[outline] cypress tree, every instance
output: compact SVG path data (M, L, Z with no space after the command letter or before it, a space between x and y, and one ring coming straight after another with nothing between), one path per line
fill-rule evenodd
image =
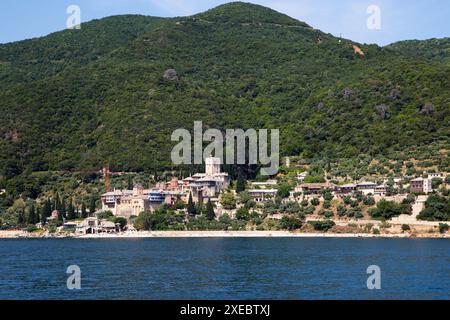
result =
M133 190L134 184L133 185L133 180L131 175L129 175L128 178L127 189L129 190Z
M63 199L62 198L61 205L61 209L59 211L59 215L58 219L61 221L63 221L67 216L67 210L66 201Z
M41 218L41 222L45 224L47 218L51 216L52 210L52 205L50 199L48 199L44 202L44 206L42 208Z
M27 221L27 224L36 224L39 220L38 215L35 208L34 204L32 204L29 210Z
M213 205L210 199L209 199L207 203L206 210L206 215L207 219L211 221L215 219L216 215L215 214Z
M69 200L67 215L68 220L74 220L76 217L75 210L74 206L72 202L72 199Z
M246 186L246 182L241 173L239 173L238 176L236 184L236 192L239 193L244 191Z
M25 215L23 211L23 210L19 212L18 217L18 225L23 227L25 223Z
M59 198L59 193L57 192L55 197L53 210L57 210L60 211L62 206L60 196Z
M196 210L195 206L193 202L192 193L190 193L189 196L188 202L187 211L189 215L196 215Z
M87 218L88 214L87 213L86 206L84 202L82 202L81 209L81 218Z
M91 197L89 207L89 214L92 215L96 212L96 201L94 197Z

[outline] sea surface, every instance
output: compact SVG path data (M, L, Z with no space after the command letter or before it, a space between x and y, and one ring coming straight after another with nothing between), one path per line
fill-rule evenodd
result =
M148 239L118 239L84 240L78 239L0 240L0 299L240 299L450 299L450 241L446 239L351 239L329 238L186 238L174 239L152 238ZM78 266L81 274L80 289L69 290L67 286L67 268L72 265ZM367 268L372 265L379 266L381 289L369 290L367 286Z

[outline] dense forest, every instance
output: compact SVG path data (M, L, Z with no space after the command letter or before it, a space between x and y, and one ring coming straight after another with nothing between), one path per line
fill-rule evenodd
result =
M194 121L201 120L206 128L280 128L282 155L297 156L306 159L352 159L362 154L372 157L384 156L430 145L449 146L450 89L449 40L403 42L385 47L357 43L321 32L304 23L264 7L242 3L230 3L191 17L163 18L140 16L116 16L84 23L79 30L65 30L41 38L0 45L0 175L4 180L38 171L70 171L99 169L107 161L113 170L136 171L170 169L171 132L179 127L192 130ZM355 53L353 44L362 49L365 56Z

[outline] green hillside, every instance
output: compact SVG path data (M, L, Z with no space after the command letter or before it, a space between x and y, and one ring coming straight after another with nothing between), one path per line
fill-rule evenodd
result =
M101 167L107 160L114 169L127 170L159 169L170 166L171 132L178 128L192 129L194 120L202 120L206 128L280 128L282 155L299 155L305 158L350 158L362 154L377 156L439 142L448 144L450 105L450 67L390 48L358 44L326 34L303 23L264 7L241 3L231 3L194 16L169 19L138 16L117 16L83 24L81 30L67 30L44 37L0 46L0 167L7 178L25 171L78 170ZM164 71L175 68L179 76L174 80L163 79ZM355 54L352 44L360 46L366 57Z
M447 64L448 66L450 63L450 38L444 38L442 39L416 40L412 40L397 42L392 44L387 47L403 54L408 54L412 56L424 58L429 60Z

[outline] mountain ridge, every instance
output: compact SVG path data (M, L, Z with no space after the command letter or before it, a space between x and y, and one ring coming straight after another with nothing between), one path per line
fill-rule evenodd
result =
M228 128L281 128L282 155L300 155L306 158L322 157L327 158L354 157L363 152L373 156L390 154L420 145L446 140L448 133L449 94L444 90L449 87L449 68L390 48L359 44L346 39L338 39L297 21L299 28L278 28L271 23L287 21L286 26L296 25L291 18L260 6L233 3L189 17L165 18L138 16L118 16L110 18L122 22L112 27L100 20L82 25L82 30L68 30L48 38L35 40L28 48L23 42L0 47L0 111L6 116L0 120L0 147L3 176L9 176L29 170L66 170L97 167L108 161L112 167L130 170L170 167L171 131L181 127L192 128L194 120L203 120L205 127ZM163 74L169 67L177 69L178 81L164 81ZM352 45L360 46L365 54L364 58L354 53ZM99 27L102 33L92 41L88 41ZM11 61L15 57L31 57L34 63L24 58ZM254 22L261 16L267 23ZM207 23L212 17L216 23Z

